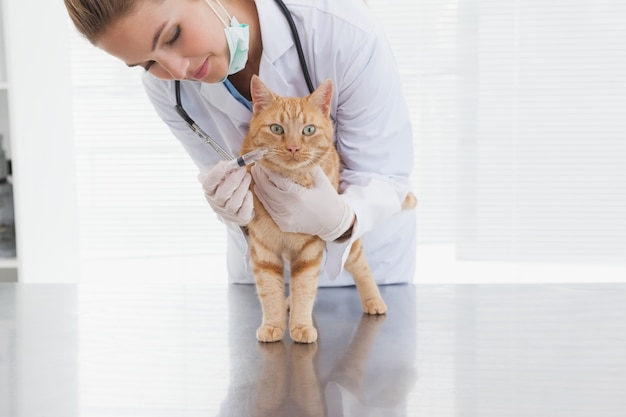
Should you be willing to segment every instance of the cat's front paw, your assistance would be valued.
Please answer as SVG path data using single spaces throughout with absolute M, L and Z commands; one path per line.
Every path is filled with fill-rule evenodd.
M 366 300 L 362 303 L 364 312 L 368 314 L 374 315 L 378 315 L 385 314 L 387 310 L 387 306 L 381 297 L 377 297 L 375 298 L 371 298 Z
M 284 334 L 285 329 L 279 327 L 268 325 L 261 325 L 257 330 L 256 336 L 258 341 L 263 342 L 275 342 L 281 340 Z
M 290 329 L 290 335 L 293 341 L 299 343 L 312 343 L 316 341 L 318 335 L 317 331 L 314 326 L 302 325 L 298 325 Z

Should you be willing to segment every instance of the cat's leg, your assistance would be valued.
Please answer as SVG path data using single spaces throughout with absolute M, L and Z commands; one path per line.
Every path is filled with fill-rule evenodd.
M 251 249 L 251 257 L 256 285 L 257 293 L 261 304 L 263 315 L 262 325 L 257 330 L 257 339 L 262 342 L 274 342 L 282 339 L 286 328 L 287 317 L 286 312 L 284 278 L 283 271 L 284 267 L 282 257 L 260 245 L 255 245 L 254 250 Z
M 367 314 L 383 314 L 387 312 L 387 307 L 381 295 L 377 284 L 372 274 L 364 254 L 360 238 L 352 244 L 350 253 L 345 264 L 345 268 L 353 277 L 360 297 L 363 309 Z
M 290 300 L 290 315 L 289 322 L 290 336 L 295 342 L 304 343 L 311 343 L 317 341 L 317 331 L 313 325 L 312 314 L 314 304 L 316 296 L 324 249 L 324 242 L 320 239 L 316 237 L 309 237 L 291 257 Z

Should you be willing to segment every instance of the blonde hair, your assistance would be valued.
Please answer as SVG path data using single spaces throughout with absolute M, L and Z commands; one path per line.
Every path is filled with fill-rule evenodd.
M 65 5 L 71 19 L 78 31 L 94 45 L 99 38 L 106 30 L 109 25 L 121 18 L 133 12 L 139 3 L 146 0 L 64 0 Z M 149 0 L 152 1 L 161 1 L 159 0 Z

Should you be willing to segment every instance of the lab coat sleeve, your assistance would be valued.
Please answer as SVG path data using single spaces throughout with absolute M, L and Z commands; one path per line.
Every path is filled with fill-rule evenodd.
M 356 220 L 351 239 L 343 243 L 332 242 L 327 245 L 328 252 L 327 269 L 329 276 L 341 273 L 352 242 L 376 227 L 382 221 L 398 213 L 401 209 L 401 204 L 410 188 L 410 174 L 413 167 L 413 140 L 409 115 L 405 100 L 400 77 L 392 51 L 382 30 L 379 26 L 358 43 L 354 38 L 345 49 L 336 55 L 340 58 L 335 71 L 337 79 L 336 84 L 339 88 L 335 115 L 336 143 L 343 165 L 340 186 L 341 195 L 355 211 Z M 363 35 L 355 32 L 355 36 Z

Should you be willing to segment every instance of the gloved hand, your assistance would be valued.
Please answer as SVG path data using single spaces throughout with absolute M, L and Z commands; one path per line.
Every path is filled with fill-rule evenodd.
M 202 185 L 205 197 L 212 209 L 224 219 L 235 223 L 240 226 L 245 226 L 254 218 L 253 197 L 249 189 L 251 178 L 245 167 L 241 167 L 233 169 L 228 167 L 227 161 L 220 161 L 217 165 L 208 172 L 199 174 L 198 178 Z
M 355 216 L 354 210 L 341 198 L 321 168 L 317 166 L 311 172 L 314 182 L 313 188 L 305 188 L 282 176 L 264 168 L 259 164 L 255 164 L 251 171 L 255 182 L 254 191 L 257 196 L 275 222 L 283 232 L 304 233 L 318 236 L 326 241 L 332 241 L 338 238 L 351 227 Z

